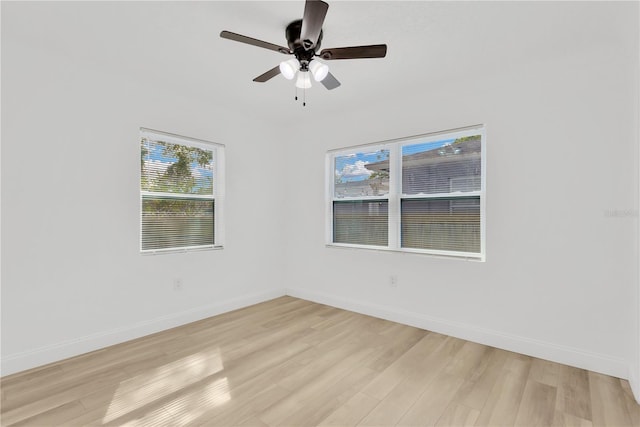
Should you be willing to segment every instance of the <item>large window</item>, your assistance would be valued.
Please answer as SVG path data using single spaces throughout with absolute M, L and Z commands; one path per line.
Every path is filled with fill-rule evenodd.
M 140 136 L 141 162 L 140 188 L 141 204 L 141 251 L 145 253 L 212 248 L 222 246 L 222 220 L 224 157 L 224 146 L 175 135 L 145 129 L 141 129 Z
M 484 259 L 484 127 L 475 127 L 462 130 L 428 135 L 372 145 L 330 151 L 327 156 L 327 243 L 332 245 L 413 252 Z

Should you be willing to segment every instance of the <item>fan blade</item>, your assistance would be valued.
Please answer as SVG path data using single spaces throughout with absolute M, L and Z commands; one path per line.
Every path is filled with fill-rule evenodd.
M 315 46 L 319 38 L 328 8 L 328 4 L 319 0 L 306 0 L 302 23 L 301 29 L 300 38 L 306 51 Z
M 223 38 L 255 46 L 280 52 L 284 54 L 292 54 L 293 52 L 288 48 L 253 38 L 235 33 L 227 31 L 223 31 L 220 33 L 220 37 Z
M 387 47 L 385 43 L 377 45 L 360 46 L 336 48 L 323 49 L 318 56 L 326 60 L 349 59 L 374 58 L 381 58 L 386 56 Z
M 328 75 L 320 82 L 329 90 L 331 90 L 336 88 L 342 84 L 329 72 Z
M 255 82 L 265 82 L 278 75 L 280 72 L 279 66 L 277 66 L 257 77 L 252 80 Z

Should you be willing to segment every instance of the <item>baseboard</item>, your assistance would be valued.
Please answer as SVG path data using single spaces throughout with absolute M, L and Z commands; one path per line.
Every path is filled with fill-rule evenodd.
M 631 367 L 629 374 L 629 378 L 628 380 L 632 391 L 637 402 L 640 404 L 640 372 L 638 372 L 637 364 Z
M 323 293 L 293 288 L 282 290 L 273 290 L 240 297 L 141 322 L 128 327 L 109 330 L 48 346 L 6 356 L 0 360 L 2 376 L 37 367 L 175 327 L 286 295 L 303 299 L 432 331 L 479 343 L 613 376 L 628 379 L 637 401 L 640 402 L 640 379 L 637 371 L 629 368 L 627 361 L 605 355 L 592 353 L 569 347 L 508 334 L 471 325 L 428 316 L 418 313 L 392 309 L 374 304 L 346 299 Z
M 588 352 L 570 347 L 514 335 L 508 334 L 471 325 L 433 317 L 418 313 L 400 310 L 396 310 L 370 303 L 346 299 L 318 292 L 295 288 L 287 288 L 286 294 L 295 297 L 363 314 L 396 322 L 498 348 L 548 360 L 621 378 L 627 379 L 629 375 L 629 366 L 627 361 L 606 355 Z
M 206 318 L 276 298 L 285 295 L 284 290 L 280 289 L 257 293 L 227 300 L 215 304 L 203 306 L 157 318 L 140 322 L 133 325 L 101 332 L 24 352 L 8 355 L 0 360 L 2 377 L 3 376 L 37 367 L 134 339 Z

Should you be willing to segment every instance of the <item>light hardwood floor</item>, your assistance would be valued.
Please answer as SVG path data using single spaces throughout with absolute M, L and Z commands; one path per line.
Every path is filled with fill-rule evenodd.
M 462 426 L 470 425 L 573 426 L 640 426 L 640 406 L 634 401 L 627 381 L 486 346 L 294 298 L 284 297 L 1 379 L 2 425 L 63 426 L 81 425 L 236 426 Z

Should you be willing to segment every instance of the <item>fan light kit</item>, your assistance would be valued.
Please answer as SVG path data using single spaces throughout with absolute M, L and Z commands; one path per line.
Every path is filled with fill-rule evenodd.
M 305 90 L 312 86 L 311 79 L 321 83 L 329 90 L 337 88 L 341 84 L 329 71 L 329 66 L 319 61 L 316 57 L 326 60 L 373 58 L 382 58 L 386 56 L 387 46 L 383 44 L 324 49 L 318 53 L 323 35 L 322 27 L 328 8 L 328 4 L 319 0 L 306 0 L 302 20 L 297 20 L 290 23 L 285 30 L 285 34 L 289 48 L 227 31 L 222 31 L 219 35 L 223 38 L 279 52 L 288 55 L 294 55 L 294 58 L 283 61 L 277 66 L 257 77 L 253 81 L 263 83 L 280 74 L 288 80 L 296 79 L 295 87 Z

